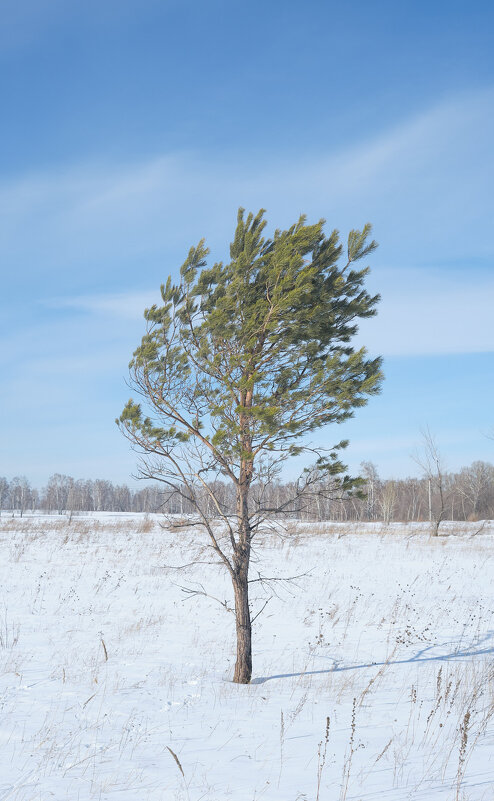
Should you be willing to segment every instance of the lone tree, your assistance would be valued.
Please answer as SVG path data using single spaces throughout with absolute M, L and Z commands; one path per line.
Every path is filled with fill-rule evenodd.
M 249 604 L 249 565 L 253 538 L 270 516 L 303 507 L 304 502 L 321 494 L 348 494 L 358 481 L 347 476 L 337 452 L 348 443 L 342 442 L 328 449 L 315 445 L 309 437 L 321 427 L 346 420 L 380 388 L 380 359 L 368 359 L 364 348 L 356 351 L 349 342 L 357 330 L 356 320 L 373 316 L 379 296 L 370 296 L 363 287 L 368 269 L 353 269 L 352 264 L 371 253 L 378 245 L 369 239 L 371 225 L 349 232 L 346 263 L 339 267 L 342 249 L 336 229 L 327 238 L 323 232 L 324 219 L 309 226 L 304 215 L 286 231 L 276 230 L 272 238 L 264 238 L 264 210 L 245 216 L 240 208 L 229 263 L 207 266 L 204 239 L 191 249 L 181 269 L 178 285 L 169 278 L 161 288 L 162 305 L 154 305 L 143 313 L 148 327 L 129 365 L 131 385 L 143 399 L 150 416 L 131 398 L 116 423 L 141 454 L 140 477 L 159 479 L 167 486 L 168 497 L 175 495 L 191 509 L 209 537 L 209 544 L 231 576 L 235 602 L 237 653 L 233 682 L 249 683 L 252 675 L 251 616 Z M 263 488 L 275 479 L 286 459 L 305 452 L 311 454 L 315 464 L 294 484 L 293 497 L 275 509 L 264 502 Z M 233 485 L 236 501 L 233 510 L 225 500 L 225 481 Z

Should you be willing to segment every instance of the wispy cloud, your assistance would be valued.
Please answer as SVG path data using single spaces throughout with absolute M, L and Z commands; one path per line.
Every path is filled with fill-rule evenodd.
M 371 220 L 375 223 L 385 259 L 401 265 L 451 256 L 492 255 L 493 249 L 489 231 L 493 208 L 491 187 L 494 179 L 494 160 L 491 143 L 494 137 L 493 90 L 489 89 L 447 102 L 371 140 L 337 153 L 315 155 L 298 162 L 273 155 L 260 162 L 228 161 L 190 153 L 176 153 L 129 165 L 90 165 L 46 175 L 29 176 L 0 185 L 0 207 L 2 214 L 0 245 L 4 258 L 15 269 L 36 257 L 44 270 L 55 273 L 83 265 L 87 271 L 104 269 L 110 274 L 121 263 L 144 264 L 148 258 L 169 258 L 205 234 L 216 249 L 229 237 L 236 207 L 241 204 L 251 208 L 267 207 L 271 219 L 277 224 L 289 223 L 301 210 L 344 229 Z
M 82 4 L 68 3 L 64 0 L 15 0 L 15 2 L 2 2 L 2 24 L 0 28 L 0 53 L 10 54 L 26 48 L 34 42 L 44 41 L 53 32 L 77 26 L 80 36 L 87 29 L 104 27 L 114 31 L 116 26 L 130 24 L 136 12 L 136 4 L 127 0 L 105 0 L 104 4 L 97 0 L 86 0 Z M 180 0 L 141 0 L 138 7 L 141 13 L 157 5 L 172 7 Z
M 452 274 L 446 279 L 439 271 L 406 269 L 399 272 L 381 271 L 379 278 L 374 277 L 374 283 L 381 281 L 382 297 L 377 316 L 361 323 L 357 341 L 365 345 L 371 353 L 387 356 L 410 356 L 481 352 L 494 352 L 494 326 L 492 322 L 492 300 L 494 296 L 494 274 L 479 273 L 474 282 L 464 282 L 462 275 Z M 144 308 L 161 301 L 158 287 L 145 291 L 111 294 L 72 296 L 50 300 L 49 305 L 54 308 L 75 310 L 90 317 L 92 332 L 100 328 L 103 341 L 105 328 L 118 325 L 118 321 L 142 321 Z M 59 324 L 65 329 L 72 324 L 65 320 Z
M 142 319 L 144 309 L 156 303 L 161 303 L 161 297 L 158 287 L 154 290 L 112 294 L 86 295 L 54 298 L 46 301 L 46 306 L 56 309 L 71 309 L 102 318 L 102 323 L 106 319 L 124 319 L 135 320 Z
M 373 259 L 372 290 L 382 294 L 378 317 L 362 324 L 360 340 L 373 352 L 389 356 L 445 354 L 494 351 L 494 327 L 491 322 L 494 291 L 494 270 L 485 270 L 485 264 L 494 266 L 494 250 L 492 238 L 494 163 L 490 137 L 494 137 L 493 90 L 486 90 L 441 105 L 367 143 L 338 154 L 289 165 L 274 163 L 248 173 L 242 168 L 231 169 L 183 153 L 124 168 L 73 172 L 67 175 L 21 182 L 2 190 L 7 216 L 36 221 L 38 213 L 47 215 L 42 228 L 66 243 L 60 250 L 70 260 L 70 248 L 78 248 L 77 258 L 100 259 L 103 252 L 117 262 L 119 258 L 145 263 L 149 253 L 167 253 L 159 281 L 179 265 L 190 244 L 209 231 L 214 255 L 219 255 L 231 232 L 235 204 L 238 200 L 254 209 L 264 204 L 275 211 L 268 217 L 288 224 L 300 210 L 341 220 L 342 229 L 374 218 L 381 247 Z M 80 291 L 48 302 L 94 315 L 140 320 L 144 307 L 159 301 L 158 282 L 153 290 L 144 273 L 139 290 L 86 295 Z M 132 286 L 139 284 L 133 272 Z
M 382 288 L 382 300 L 379 306 L 377 317 L 363 322 L 360 327 L 359 340 L 373 353 L 380 353 L 386 356 L 407 356 L 494 352 L 494 326 L 492 322 L 492 301 L 494 297 L 494 274 L 482 272 L 452 273 L 421 269 L 408 269 L 391 273 L 385 270 L 380 277 Z
M 2 402 L 9 428 L 17 431 L 10 447 L 13 469 L 26 470 L 21 461 L 37 441 L 39 465 L 50 450 L 54 469 L 73 470 L 61 461 L 68 439 L 79 460 L 90 459 L 94 446 L 110 460 L 98 472 L 116 475 L 110 464 L 124 463 L 124 445 L 117 444 L 111 423 L 129 392 L 123 383 L 127 363 L 143 332 L 142 309 L 159 300 L 159 283 L 178 268 L 191 244 L 206 235 L 214 258 L 226 257 L 237 205 L 268 208 L 268 220 L 279 227 L 289 224 L 302 211 L 344 231 L 372 220 L 381 247 L 372 260 L 371 289 L 383 295 L 378 316 L 362 325 L 361 340 L 372 353 L 388 356 L 429 355 L 493 351 L 492 300 L 494 293 L 494 259 L 492 236 L 494 168 L 492 145 L 494 139 L 493 90 L 486 90 L 447 102 L 372 139 L 337 153 L 318 153 L 298 162 L 275 155 L 260 162 L 228 161 L 193 153 L 167 154 L 144 162 L 112 166 L 93 164 L 0 182 L 0 257 L 3 271 L 1 309 L 11 317 L 0 352 L 3 379 Z M 125 472 L 130 473 L 133 458 L 129 455 Z

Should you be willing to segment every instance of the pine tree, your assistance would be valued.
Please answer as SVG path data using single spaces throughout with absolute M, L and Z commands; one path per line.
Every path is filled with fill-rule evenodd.
M 161 288 L 162 305 L 155 305 L 143 312 L 148 328 L 130 363 L 131 383 L 143 399 L 149 415 L 131 398 L 116 423 L 143 455 L 141 475 L 159 480 L 197 512 L 197 520 L 208 533 L 209 543 L 231 576 L 235 601 L 237 648 L 234 682 L 249 683 L 252 674 L 251 619 L 248 590 L 252 540 L 271 512 L 282 513 L 316 492 L 348 492 L 355 485 L 337 455 L 345 441 L 328 450 L 314 445 L 310 438 L 319 428 L 346 420 L 380 388 L 380 359 L 368 359 L 364 348 L 355 351 L 350 342 L 357 329 L 356 320 L 374 315 L 379 296 L 370 296 L 363 287 L 368 268 L 357 270 L 352 265 L 372 252 L 378 245 L 369 239 L 371 225 L 349 232 L 345 266 L 338 266 L 343 252 L 336 229 L 327 237 L 323 233 L 324 219 L 309 226 L 304 215 L 287 230 L 276 230 L 272 238 L 264 238 L 264 209 L 254 216 L 240 208 L 229 262 L 207 266 L 208 250 L 203 239 L 189 251 L 176 284 L 169 278 Z M 270 509 L 262 504 L 262 486 L 275 479 L 286 459 L 305 452 L 315 454 L 316 464 L 296 482 L 291 506 L 285 502 L 282 508 Z M 229 513 L 215 489 L 219 480 L 233 482 L 236 499 L 235 514 Z M 218 518 L 227 534 L 226 542 L 218 537 Z

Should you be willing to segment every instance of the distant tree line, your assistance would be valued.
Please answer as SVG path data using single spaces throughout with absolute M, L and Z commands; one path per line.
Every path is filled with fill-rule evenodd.
M 444 519 L 455 520 L 494 519 L 494 465 L 481 461 L 476 461 L 456 473 L 446 472 L 442 475 L 442 502 L 435 484 L 428 477 L 399 479 L 381 479 L 375 466 L 370 461 L 362 464 L 362 498 L 355 494 L 336 498 L 329 492 L 320 492 L 324 487 L 324 479 L 317 478 L 310 485 L 311 491 L 298 494 L 294 482 L 272 482 L 266 486 L 253 487 L 252 504 L 262 497 L 263 505 L 268 504 L 293 518 L 305 520 L 365 521 L 401 522 L 426 521 L 435 517 L 439 502 L 444 504 Z M 24 512 L 37 510 L 51 514 L 63 514 L 106 511 L 111 512 L 145 513 L 158 512 L 186 515 L 193 511 L 182 494 L 165 492 L 158 483 L 136 488 L 102 479 L 89 480 L 77 479 L 57 473 L 51 476 L 45 487 L 40 490 L 33 488 L 26 477 L 18 476 L 9 481 L 0 476 L 0 511 L 22 516 Z M 235 510 L 235 497 L 232 489 L 226 484 L 215 482 L 215 494 L 220 500 L 224 511 Z M 289 504 L 287 500 L 298 495 L 297 502 Z M 214 508 L 209 511 L 214 517 Z

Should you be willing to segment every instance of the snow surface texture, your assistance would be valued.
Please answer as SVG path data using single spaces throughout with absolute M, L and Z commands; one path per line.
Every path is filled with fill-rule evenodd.
M 161 529 L 158 518 L 104 515 L 81 518 L 33 517 L 14 519 L 0 518 L 0 801 L 224 801 L 355 801 L 421 799 L 489 801 L 494 797 L 494 622 L 493 618 L 494 532 L 492 525 L 468 524 L 444 525 L 445 536 L 432 540 L 424 527 L 316 524 L 290 524 L 287 536 L 266 535 L 256 546 L 251 577 L 305 575 L 294 582 L 252 583 L 254 615 L 270 600 L 254 624 L 254 679 L 249 687 L 231 684 L 234 658 L 234 628 L 229 581 L 199 533 L 191 527 L 179 533 Z M 177 571 L 169 568 L 196 560 L 201 563 Z M 187 589 L 211 594 L 190 597 Z

